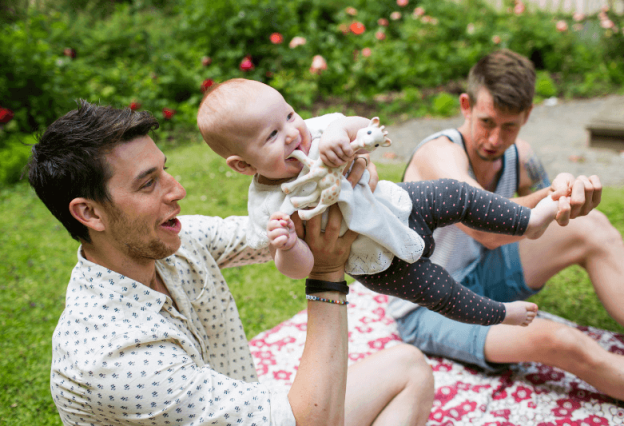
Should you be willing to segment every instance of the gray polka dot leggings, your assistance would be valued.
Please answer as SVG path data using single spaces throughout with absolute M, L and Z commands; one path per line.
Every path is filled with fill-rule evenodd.
M 454 320 L 467 323 L 485 325 L 499 324 L 504 320 L 506 312 L 503 304 L 482 296 L 478 295 L 454 280 L 444 268 L 431 262 L 429 258 L 433 253 L 435 246 L 432 234 L 436 228 L 459 223 L 478 230 L 509 235 L 523 235 L 528 225 L 531 210 L 493 193 L 454 180 L 442 179 L 441 180 L 399 183 L 410 195 L 413 205 L 408 225 L 423 238 L 425 245 L 422 257 L 417 261 L 411 264 L 395 257 L 389 268 L 381 273 L 370 275 L 359 275 L 354 277 L 368 288 L 376 292 L 397 297 L 417 303 Z

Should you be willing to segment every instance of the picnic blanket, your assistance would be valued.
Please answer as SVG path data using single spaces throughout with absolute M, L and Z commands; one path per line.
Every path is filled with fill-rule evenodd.
M 487 374 L 473 367 L 438 357 L 428 357 L 428 362 L 433 370 L 435 379 L 435 399 L 427 426 L 471 425 L 494 426 L 603 426 L 624 424 L 624 404 L 600 393 L 587 383 L 560 369 L 536 363 L 523 363 L 514 365 L 502 374 Z M 276 388 L 288 389 L 292 385 L 303 349 L 306 335 L 307 313 L 303 311 L 249 341 L 260 381 Z M 357 282 L 351 286 L 348 310 L 349 332 L 349 364 L 355 362 L 384 348 L 390 347 L 400 342 L 394 320 L 386 314 L 387 297 L 370 291 Z M 582 327 L 553 315 L 540 313 L 541 317 L 565 323 L 578 329 L 587 334 L 609 351 L 624 355 L 624 335 L 589 327 Z

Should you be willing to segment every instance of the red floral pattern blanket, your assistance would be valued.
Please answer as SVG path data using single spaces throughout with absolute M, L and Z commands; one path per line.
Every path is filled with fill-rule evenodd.
M 503 374 L 491 375 L 443 358 L 429 357 L 428 361 L 434 371 L 435 381 L 435 398 L 428 426 L 474 425 L 491 426 L 602 426 L 624 424 L 624 404 L 598 392 L 591 386 L 572 375 L 556 368 L 534 363 L 523 363 L 513 366 Z M 257 368 L 260 381 L 277 388 L 288 389 L 294 379 L 305 341 L 307 317 L 306 311 L 302 311 L 292 318 L 257 336 L 250 341 L 250 346 Z M 349 362 L 352 363 L 386 347 L 394 345 L 400 341 L 394 321 L 386 313 L 387 297 L 370 291 L 356 283 L 351 286 L 348 311 L 349 327 Z M 609 351 L 624 355 L 624 335 L 589 327 L 581 327 L 553 315 L 539 313 L 543 317 L 562 322 L 577 328 L 587 334 Z

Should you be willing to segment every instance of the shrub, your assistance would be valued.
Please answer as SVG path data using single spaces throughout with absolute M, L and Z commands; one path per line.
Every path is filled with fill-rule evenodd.
M 0 150 L 0 157 L 2 164 L 0 168 L 0 187 L 15 183 L 19 181 L 25 169 L 31 150 L 30 145 L 36 142 L 35 136 L 26 134 L 14 134 L 6 138 Z
M 429 100 L 420 93 L 437 93 L 451 82 L 462 81 L 475 61 L 493 50 L 506 46 L 531 58 L 539 71 L 538 96 L 561 93 L 567 96 L 587 96 L 608 93 L 624 82 L 624 35 L 605 24 L 605 19 L 619 19 L 611 11 L 574 23 L 570 17 L 529 10 L 519 14 L 495 10 L 480 0 L 468 2 L 426 0 L 401 8 L 395 1 L 333 0 L 181 0 L 172 4 L 159 0 L 87 1 L 51 0 L 28 8 L 29 2 L 17 1 L 15 11 L 0 29 L 0 67 L 0 106 L 14 112 L 13 124 L 4 126 L 5 135 L 37 132 L 74 107 L 76 98 L 122 107 L 134 104 L 153 112 L 167 132 L 194 127 L 196 110 L 203 94 L 202 85 L 208 79 L 218 82 L 238 76 L 264 81 L 281 91 L 291 104 L 307 116 L 319 101 L 372 107 L 388 114 L 448 114 L 455 106 L 445 94 Z M 162 112 L 166 108 L 177 112 L 165 121 Z M 107 3 L 99 14 L 90 5 Z M 381 94 L 389 102 L 377 102 Z

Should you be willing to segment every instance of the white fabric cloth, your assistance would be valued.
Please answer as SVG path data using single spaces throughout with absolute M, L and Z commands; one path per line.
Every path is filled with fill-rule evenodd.
M 346 179 L 342 180 L 338 204 L 344 217 L 342 233 L 348 228 L 360 234 L 353 244 L 349 258 L 345 266 L 346 272 L 352 275 L 375 274 L 387 269 L 395 256 L 409 263 L 417 261 L 423 253 L 424 243 L 419 234 L 409 228 L 408 220 L 412 210 L 412 203 L 408 193 L 402 188 L 392 182 L 380 181 L 374 193 L 371 192 L 368 182 L 370 176 L 366 171 L 354 189 Z M 266 231 L 268 221 L 272 213 L 278 210 L 290 215 L 296 210 L 290 202 L 290 197 L 296 197 L 305 195 L 315 188 L 316 182 L 311 182 L 289 195 L 284 195 L 279 185 L 267 185 L 259 183 L 256 176 L 250 185 L 248 199 L 249 222 L 248 237 L 250 245 L 259 248 L 268 246 L 269 240 Z M 318 143 L 323 130 L 334 120 L 344 116 L 339 113 L 306 120 L 312 136 L 312 144 L 308 157 L 312 159 L 319 158 Z M 309 170 L 305 166 L 299 176 L 306 174 Z
M 53 355 L 51 377 L 51 392 L 64 425 L 153 425 L 246 424 L 295 426 L 295 420 L 285 392 L 272 390 L 257 381 L 257 375 L 236 305 L 220 269 L 271 260 L 269 251 L 250 248 L 246 240 L 247 217 L 218 218 L 214 217 L 182 216 L 181 248 L 173 255 L 156 262 L 157 270 L 180 310 L 175 309 L 171 298 L 127 277 L 86 260 L 78 249 L 78 262 L 72 272 L 67 292 L 66 306 L 53 336 Z

